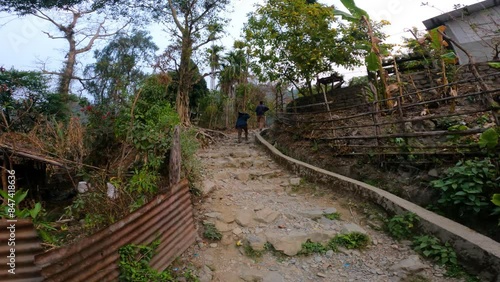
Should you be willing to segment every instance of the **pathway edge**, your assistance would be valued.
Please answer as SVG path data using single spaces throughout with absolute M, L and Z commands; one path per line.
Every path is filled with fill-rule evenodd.
M 408 211 L 416 214 L 420 219 L 420 224 L 425 232 L 433 234 L 444 242 L 448 241 L 455 249 L 460 259 L 468 270 L 490 281 L 500 281 L 500 243 L 473 230 L 449 219 L 432 212 L 377 187 L 325 170 L 295 159 L 285 155 L 264 139 L 259 132 L 255 132 L 255 138 L 256 142 L 264 147 L 278 163 L 282 164 L 296 173 L 308 179 L 318 182 L 330 184 L 335 189 L 345 190 L 354 193 L 372 201 L 381 206 L 386 210 L 397 214 Z

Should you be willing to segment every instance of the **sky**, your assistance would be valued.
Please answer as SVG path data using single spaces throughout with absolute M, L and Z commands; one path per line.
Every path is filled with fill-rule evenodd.
M 61 68 L 65 53 L 66 44 L 65 40 L 56 40 L 50 39 L 41 31 L 54 30 L 48 22 L 31 17 L 18 18 L 4 14 L 0 14 L 0 66 L 7 68 L 13 67 L 17 69 L 30 70 L 40 69 L 40 62 L 44 62 L 48 69 L 55 71 Z M 356 4 L 363 9 L 375 20 L 388 20 L 392 24 L 385 28 L 384 32 L 389 35 L 386 42 L 391 43 L 400 43 L 403 36 L 408 37 L 412 35 L 404 30 L 416 26 L 420 30 L 425 30 L 422 21 L 453 10 L 455 4 L 471 5 L 482 1 L 476 0 L 434 0 L 425 1 L 431 6 L 422 6 L 420 1 L 398 0 L 355 0 Z M 264 0 L 233 0 L 232 12 L 227 15 L 232 19 L 227 27 L 228 33 L 218 44 L 225 45 L 226 49 L 230 49 L 234 40 L 240 38 L 241 30 L 247 18 L 247 13 L 255 10 L 254 5 L 264 3 Z M 160 27 L 152 27 L 150 30 L 156 44 L 162 49 L 167 46 L 167 36 Z M 338 70 L 347 78 L 364 75 L 362 68 L 355 70 Z M 339 0 L 319 0 L 319 2 L 328 5 L 332 5 L 341 10 L 346 10 Z M 82 60 L 90 62 L 92 56 L 90 51 Z

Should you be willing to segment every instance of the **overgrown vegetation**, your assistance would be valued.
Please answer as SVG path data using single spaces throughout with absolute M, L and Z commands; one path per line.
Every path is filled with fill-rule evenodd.
M 391 236 L 398 240 L 411 238 L 411 236 L 415 234 L 415 230 L 420 219 L 413 213 L 408 212 L 402 214 L 396 215 L 388 220 L 387 219 L 386 226 L 387 230 Z
M 182 273 L 172 271 L 168 269 L 160 272 L 152 268 L 149 264 L 154 255 L 156 250 L 161 241 L 157 240 L 146 246 L 142 245 L 129 244 L 119 249 L 120 260 L 119 265 L 120 274 L 119 279 L 120 282 L 139 282 L 162 281 L 179 281 L 180 277 L 183 277 L 184 281 L 195 282 L 199 281 L 197 277 L 193 275 L 190 270 L 185 271 Z
M 342 215 L 338 212 L 334 212 L 336 213 L 327 213 L 323 214 L 324 217 L 330 220 L 340 220 L 341 216 Z
M 348 233 L 337 235 L 327 244 L 331 247 L 335 246 L 339 246 L 344 247 L 348 249 L 365 249 L 368 245 L 370 242 L 370 237 L 366 234 L 358 232 L 352 232 Z
M 204 223 L 203 225 L 204 229 L 203 233 L 203 237 L 207 239 L 212 240 L 220 241 L 222 238 L 222 234 L 217 229 L 214 224 L 210 223 Z
M 309 240 L 302 244 L 302 248 L 299 254 L 302 255 L 309 255 L 314 253 L 318 253 L 322 254 L 330 250 L 337 252 L 339 247 L 343 247 L 347 249 L 364 249 L 368 246 L 371 241 L 369 236 L 365 234 L 358 232 L 349 232 L 351 233 L 338 234 L 334 237 L 330 239 L 328 243 L 324 245 L 318 242 L 313 242 Z

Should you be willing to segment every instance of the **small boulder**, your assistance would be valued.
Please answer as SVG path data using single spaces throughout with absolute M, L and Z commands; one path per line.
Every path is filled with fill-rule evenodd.
M 300 185 L 301 179 L 302 178 L 290 178 L 289 183 L 290 181 L 290 185 L 295 186 L 296 186 Z
M 409 273 L 415 273 L 427 268 L 427 266 L 421 262 L 419 256 L 417 255 L 412 255 L 405 259 L 395 264 L 389 269 L 391 272 L 402 273 L 406 274 Z
M 255 220 L 262 223 L 272 223 L 279 215 L 279 213 L 270 209 L 266 207 L 266 208 L 263 209 L 256 212 Z

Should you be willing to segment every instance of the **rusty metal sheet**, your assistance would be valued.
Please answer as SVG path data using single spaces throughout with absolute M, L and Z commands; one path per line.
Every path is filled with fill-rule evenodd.
M 9 222 L 5 219 L 0 219 L 0 281 L 25 282 L 34 282 L 43 280 L 40 271 L 40 267 L 36 266 L 34 262 L 34 254 L 42 252 L 42 248 L 39 241 L 38 236 L 30 219 L 19 219 L 15 222 Z M 6 257 L 11 255 L 11 248 L 15 250 L 14 254 L 15 256 L 15 274 L 8 273 L 10 266 L 6 264 L 11 260 Z M 11 232 L 6 228 L 12 224 L 15 224 L 14 241 L 8 241 L 11 236 Z M 8 242 L 14 242 L 15 246 L 9 246 Z
M 195 241 L 195 231 L 192 206 L 189 190 L 188 182 L 184 180 L 171 189 L 171 194 L 158 196 L 153 200 L 130 215 L 93 235 L 70 246 L 50 251 L 36 256 L 35 263 L 42 268 L 41 272 L 46 281 L 116 281 L 119 275 L 118 266 L 118 249 L 123 246 L 132 243 L 139 245 L 149 244 L 156 239 L 160 238 L 160 244 L 157 250 L 157 254 L 150 263 L 155 269 L 163 270 L 179 255 Z

